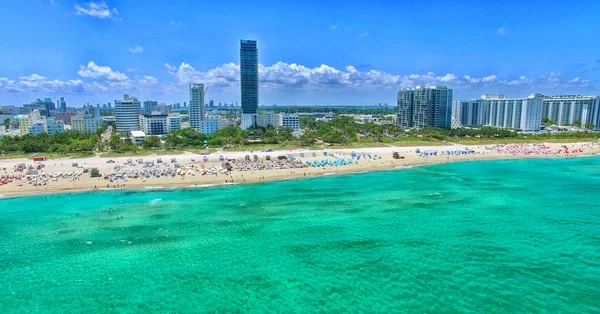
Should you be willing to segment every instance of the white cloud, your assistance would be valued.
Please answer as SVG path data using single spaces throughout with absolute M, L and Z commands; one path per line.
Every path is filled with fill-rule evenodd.
M 102 66 L 96 65 L 92 60 L 85 66 L 80 66 L 79 72 L 77 72 L 79 76 L 90 78 L 101 78 L 113 82 L 120 82 L 127 81 L 129 78 L 124 74 L 117 71 L 113 71 L 109 66 Z
M 6 78 L 0 78 L 0 91 L 4 90 L 12 93 L 29 92 L 46 92 L 50 93 L 54 92 L 75 93 L 101 91 L 98 84 L 89 84 L 79 80 L 69 80 L 65 81 L 56 79 L 52 80 L 37 74 L 32 74 L 28 76 L 21 76 L 18 81 L 10 80 Z
M 83 5 L 75 4 L 75 13 L 78 15 L 85 15 L 95 17 L 102 19 L 109 18 L 116 18 L 120 12 L 115 8 L 110 8 L 104 1 L 100 2 L 93 2 L 93 1 Z
M 207 85 L 225 87 L 231 85 L 239 80 L 239 66 L 232 63 L 225 64 L 221 66 L 205 72 L 198 71 L 189 64 L 182 62 L 179 67 L 168 64 L 164 64 L 168 72 L 175 77 L 178 82 L 186 84 L 195 82 L 209 84 Z
M 332 25 L 331 28 L 332 31 L 334 31 L 340 26 L 338 25 Z
M 588 79 L 582 79 L 581 77 L 577 77 L 568 81 L 568 83 L 573 84 L 586 84 L 592 81 Z
M 151 76 L 145 76 L 140 78 L 138 77 L 134 78 L 136 79 L 138 83 L 145 85 L 156 85 L 158 82 L 159 81 L 155 78 Z
M 448 73 L 444 75 L 437 75 L 432 72 L 417 74 L 395 75 L 381 71 L 373 70 L 363 72 L 358 70 L 353 66 L 348 66 L 343 69 L 338 69 L 325 64 L 312 68 L 293 63 L 278 62 L 270 66 L 259 65 L 259 77 L 261 89 L 268 90 L 343 91 L 393 91 L 400 88 L 409 87 L 435 85 L 446 85 L 458 90 L 480 91 L 484 93 L 500 91 L 510 93 L 511 89 L 519 92 L 524 88 L 535 89 L 539 87 L 542 93 L 548 86 L 548 77 L 544 76 L 534 79 L 523 76 L 500 78 L 494 74 L 478 77 L 470 75 L 458 75 L 454 73 Z M 166 69 L 175 78 L 176 84 L 169 87 L 175 89 L 178 85 L 183 93 L 188 83 L 204 83 L 213 87 L 234 91 L 239 88 L 239 65 L 230 63 L 204 71 L 197 70 L 190 64 L 183 62 L 178 66 L 165 64 Z M 552 88 L 558 89 L 575 85 L 584 86 L 590 86 L 591 81 L 578 78 L 567 80 L 559 74 L 551 73 Z
M 398 75 L 376 70 L 362 71 L 351 65 L 339 69 L 326 64 L 313 67 L 292 63 L 278 62 L 269 66 L 259 65 L 259 77 L 261 91 L 283 95 L 299 95 L 293 92 L 321 97 L 318 95 L 350 95 L 356 93 L 374 93 L 371 95 L 394 95 L 399 88 L 436 85 L 445 85 L 455 89 L 456 93 L 473 95 L 498 92 L 516 96 L 521 96 L 536 92 L 551 94 L 568 93 L 599 93 L 600 89 L 596 81 L 580 77 L 568 77 L 556 72 L 532 78 L 524 76 L 505 77 L 501 78 L 494 74 L 482 76 L 464 75 L 449 73 L 439 75 L 433 72 Z M 50 79 L 43 75 L 35 73 L 12 78 L 0 77 L 0 93 L 31 93 L 32 97 L 39 97 L 40 92 L 73 94 L 78 93 L 136 93 L 142 95 L 153 93 L 186 96 L 188 83 L 203 83 L 210 86 L 218 94 L 235 99 L 239 93 L 240 68 L 237 64 L 227 63 L 217 67 L 203 70 L 198 70 L 188 63 L 182 62 L 178 65 L 165 64 L 165 68 L 172 78 L 165 83 L 150 75 L 138 75 L 131 77 L 108 66 L 103 66 L 91 61 L 85 65 L 81 65 L 77 72 L 79 79 Z
M 360 34 L 357 36 L 361 39 L 369 36 L 369 33 L 368 32 L 364 32 Z
M 486 83 L 496 81 L 497 79 L 496 75 L 488 75 L 490 76 L 483 77 L 480 81 Z
M 170 21 L 170 25 L 173 26 L 180 26 L 182 25 L 182 21 L 172 21 L 174 20 Z
M 500 27 L 496 32 L 497 35 L 502 36 L 506 35 L 508 30 L 506 27 Z
M 132 47 L 128 49 L 130 52 L 135 54 L 136 53 L 140 53 L 144 51 L 144 48 L 138 45 L 139 46 Z

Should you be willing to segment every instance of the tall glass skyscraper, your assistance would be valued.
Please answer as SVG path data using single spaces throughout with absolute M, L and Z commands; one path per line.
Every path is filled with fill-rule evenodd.
M 189 105 L 189 114 L 190 128 L 200 131 L 202 130 L 202 121 L 204 118 L 204 94 L 205 90 L 204 88 L 204 84 L 200 84 L 190 83 L 189 86 L 189 92 L 190 96 Z
M 415 88 L 405 88 L 400 90 L 397 95 L 397 119 L 399 127 L 420 129 L 428 127 L 451 128 L 453 90 L 443 86 L 423 87 L 419 86 Z
M 240 45 L 240 63 L 241 85 L 241 100 L 242 114 L 256 114 L 257 112 L 259 92 L 258 80 L 258 57 L 257 42 L 253 40 L 241 40 Z

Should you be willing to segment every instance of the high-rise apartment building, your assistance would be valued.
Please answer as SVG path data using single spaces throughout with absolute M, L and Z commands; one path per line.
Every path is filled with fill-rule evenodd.
M 158 101 L 147 100 L 143 102 L 143 111 L 146 113 L 150 113 L 153 111 L 155 111 L 158 106 Z
M 67 108 L 66 102 L 64 98 L 65 97 L 60 97 L 58 111 L 63 113 L 66 112 Z
M 457 113 L 454 116 L 458 123 L 463 126 L 487 126 L 517 129 L 525 131 L 536 131 L 541 129 L 543 98 L 538 94 L 534 94 L 526 98 L 506 98 L 502 95 L 483 95 L 481 99 L 456 102 Z
M 140 103 L 138 99 L 125 94 L 124 96 L 124 100 L 115 100 L 115 110 L 116 128 L 117 132 L 122 133 L 127 133 L 133 131 L 140 131 L 140 121 L 139 117 L 140 111 Z
M 257 42 L 254 40 L 240 40 L 240 59 L 241 93 L 242 119 L 241 127 L 245 129 L 251 127 L 255 124 L 255 118 L 259 101 L 259 88 L 258 65 L 258 55 Z
M 398 91 L 397 98 L 397 120 L 400 127 L 421 129 L 427 127 L 451 128 L 453 90 L 443 86 L 423 87 L 419 86 L 415 88 L 405 88 Z
M 543 110 L 542 117 L 555 121 L 559 126 L 568 125 L 572 125 L 580 127 L 584 127 L 589 124 L 593 125 L 593 129 L 600 129 L 600 97 L 596 96 L 566 95 L 561 95 L 557 96 L 541 96 L 543 99 Z
M 193 83 L 189 85 L 189 92 L 190 96 L 189 105 L 189 116 L 190 128 L 194 129 L 200 132 L 202 131 L 202 121 L 204 118 L 204 84 L 195 84 Z

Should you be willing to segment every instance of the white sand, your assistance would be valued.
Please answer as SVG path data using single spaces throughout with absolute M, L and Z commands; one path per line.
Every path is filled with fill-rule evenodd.
M 477 154 L 450 156 L 443 155 L 422 157 L 415 152 L 419 148 L 424 151 L 461 150 L 468 146 L 461 145 L 411 147 L 386 147 L 324 150 L 349 159 L 352 152 L 379 155 L 381 159 L 362 159 L 356 164 L 318 168 L 281 169 L 252 171 L 234 171 L 229 175 L 202 175 L 153 178 L 144 178 L 121 180 L 112 183 L 102 178 L 90 178 L 88 174 L 84 174 L 77 180 L 60 179 L 56 181 L 48 181 L 46 185 L 37 186 L 21 181 L 21 187 L 16 181 L 0 186 L 0 195 L 7 196 L 76 191 L 95 189 L 176 187 L 205 186 L 229 183 L 259 182 L 297 178 L 302 177 L 392 169 L 418 165 L 470 160 L 523 158 L 544 158 L 573 157 L 600 153 L 600 146 L 596 143 L 566 143 L 570 150 L 583 149 L 582 153 L 568 154 L 510 154 L 496 152 L 490 148 L 494 145 L 473 145 L 467 147 Z M 59 172 L 82 171 L 71 166 L 74 161 L 80 166 L 97 167 L 102 175 L 110 173 L 115 166 L 124 164 L 130 159 L 155 160 L 160 157 L 163 162 L 172 165 L 170 160 L 174 157 L 181 166 L 187 167 L 193 164 L 197 166 L 203 164 L 207 167 L 220 166 L 219 155 L 232 159 L 243 158 L 247 155 L 256 155 L 262 160 L 267 154 L 273 158 L 290 155 L 305 160 L 324 160 L 323 151 L 301 150 L 287 150 L 268 152 L 219 152 L 208 155 L 209 161 L 205 163 L 201 160 L 204 156 L 188 152 L 184 154 L 174 155 L 105 158 L 101 157 L 79 158 L 60 158 L 45 161 L 42 172 L 48 174 Z M 0 160 L 0 167 L 0 175 L 23 174 L 12 170 L 18 163 L 35 164 L 31 159 L 18 159 Z M 547 144 L 555 152 L 561 149 L 563 144 Z M 392 159 L 392 152 L 397 152 L 406 159 Z M 116 163 L 107 163 L 111 158 Z M 305 158 L 299 156 L 304 152 Z M 142 168 L 142 164 L 134 167 Z

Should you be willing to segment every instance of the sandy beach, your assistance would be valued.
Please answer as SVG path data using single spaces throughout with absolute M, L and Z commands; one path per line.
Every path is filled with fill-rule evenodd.
M 184 154 L 176 155 L 106 158 L 101 157 L 53 159 L 34 163 L 32 159 L 14 159 L 0 160 L 0 176 L 10 179 L 0 186 L 0 196 L 14 196 L 94 190 L 135 189 L 153 189 L 173 187 L 201 187 L 226 184 L 250 183 L 381 170 L 389 170 L 420 165 L 477 160 L 528 158 L 567 158 L 589 155 L 600 154 L 600 144 L 587 142 L 562 144 L 558 143 L 543 144 L 483 145 L 453 145 L 429 147 L 388 147 L 349 149 L 335 149 L 318 151 L 308 150 L 296 150 L 265 152 L 219 152 L 204 156 L 188 152 Z M 266 162 L 267 156 L 276 161 L 278 156 L 287 156 L 279 164 L 268 162 L 271 169 L 251 170 Z M 342 160 L 347 164 L 315 166 L 306 163 Z M 102 176 L 93 178 L 85 169 L 97 168 Z M 227 171 L 220 159 L 221 156 L 233 166 L 232 171 Z M 164 175 L 144 175 L 136 178 L 132 175 L 145 171 Z M 302 168 L 285 168 L 291 165 L 290 156 L 294 159 L 294 166 L 302 165 Z M 34 175 L 27 174 L 27 169 L 38 168 Z M 397 152 L 401 159 L 393 159 L 393 152 Z M 18 171 L 17 165 L 25 166 L 24 170 Z M 159 157 L 162 162 L 156 162 Z M 140 158 L 143 162 L 137 163 Z

